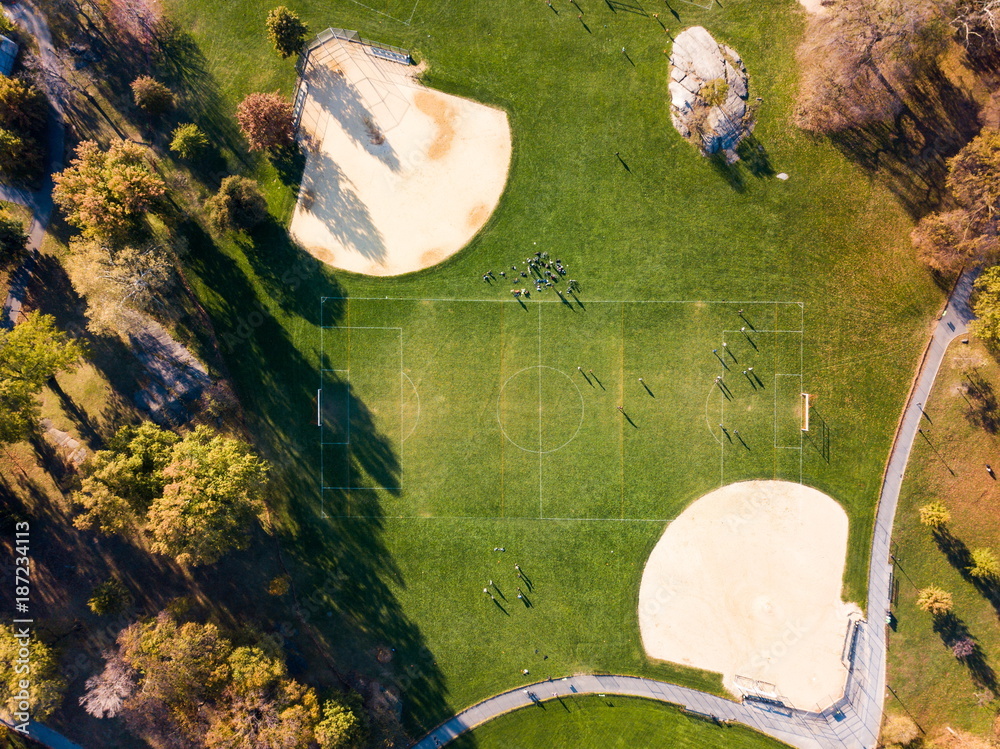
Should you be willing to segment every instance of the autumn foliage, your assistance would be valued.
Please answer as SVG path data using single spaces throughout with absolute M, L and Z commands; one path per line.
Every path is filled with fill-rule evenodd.
M 249 142 L 251 151 L 278 151 L 292 146 L 295 134 L 293 110 L 291 102 L 279 93 L 258 93 L 249 94 L 239 105 L 236 116 L 242 132 Z
M 66 170 L 54 176 L 53 200 L 67 214 L 67 220 L 88 237 L 118 238 L 136 226 L 145 212 L 154 208 L 165 193 L 165 186 L 162 179 L 152 171 L 146 159 L 146 149 L 134 143 L 120 139 L 104 152 L 95 141 L 84 141 L 78 146 L 75 157 Z

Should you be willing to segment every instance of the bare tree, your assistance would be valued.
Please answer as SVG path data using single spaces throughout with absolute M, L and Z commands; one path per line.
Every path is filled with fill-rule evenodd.
M 951 24 L 957 31 L 964 45 L 971 54 L 983 55 L 995 52 L 1000 44 L 1000 0 L 959 0 L 954 8 Z
M 136 691 L 136 672 L 127 665 L 116 652 L 104 652 L 103 656 L 106 660 L 105 668 L 101 673 L 87 679 L 85 683 L 86 693 L 78 700 L 87 713 L 97 718 L 114 717 L 120 713 L 126 700 Z
M 941 39 L 933 33 L 934 7 L 928 0 L 840 0 L 827 14 L 811 16 L 803 42 L 798 51 L 802 72 L 798 109 L 796 115 L 797 123 L 806 130 L 830 133 L 888 120 L 905 108 L 904 98 L 906 90 L 936 52 Z

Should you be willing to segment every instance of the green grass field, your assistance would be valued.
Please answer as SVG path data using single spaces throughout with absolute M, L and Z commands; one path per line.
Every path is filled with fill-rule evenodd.
M 560 302 L 552 292 L 525 301 L 431 301 L 348 299 L 343 323 L 323 328 L 322 482 L 331 506 L 322 509 L 332 514 L 422 518 L 509 518 L 665 521 L 677 516 L 688 499 L 719 485 L 752 478 L 800 480 L 803 461 L 801 414 L 802 307 L 794 303 L 750 303 Z M 352 459 L 351 434 L 381 433 L 399 465 L 374 471 Z M 444 437 L 462 444 L 463 471 L 440 459 L 439 446 Z M 663 455 L 686 453 L 684 463 L 664 464 Z M 663 484 L 673 487 L 673 498 L 664 498 Z
M 610 696 L 606 697 L 579 697 L 544 702 L 540 707 L 519 710 L 491 721 L 448 745 L 458 749 L 508 749 L 516 747 L 541 747 L 591 749 L 669 746 L 680 749 L 776 749 L 786 745 L 739 726 L 718 726 L 699 718 L 685 714 L 675 707 L 640 699 Z
M 882 469 L 905 393 L 941 293 L 914 261 L 907 236 L 913 221 L 891 192 L 826 141 L 806 136 L 791 123 L 796 83 L 794 50 L 804 23 L 793 0 L 732 0 L 705 10 L 683 3 L 578 1 L 584 17 L 567 0 L 433 3 L 381 2 L 371 10 L 348 0 L 290 2 L 316 30 L 331 26 L 359 29 L 366 37 L 406 47 L 428 63 L 427 85 L 501 107 L 510 114 L 515 149 L 506 191 L 488 225 L 464 250 L 433 269 L 399 278 L 363 278 L 322 268 L 290 244 L 282 226 L 295 202 L 295 187 L 264 161 L 244 155 L 221 124 L 249 90 L 293 90 L 293 65 L 274 56 L 263 33 L 265 0 L 171 0 L 166 5 L 192 34 L 186 95 L 201 107 L 194 117 L 236 153 L 231 162 L 262 180 L 278 222 L 246 239 L 215 240 L 189 226 L 188 278 L 214 321 L 259 445 L 276 464 L 276 513 L 298 590 L 326 614 L 313 619 L 339 663 L 402 688 L 407 723 L 416 734 L 466 705 L 530 679 L 590 670 L 649 675 L 719 692 L 719 677 L 647 660 L 639 640 L 636 606 L 641 569 L 664 524 L 697 496 L 725 482 L 759 475 L 799 479 L 840 500 L 852 520 L 844 596 L 863 601 L 870 532 Z M 666 88 L 668 38 L 653 12 L 672 30 L 699 23 L 743 55 L 760 108 L 755 162 L 728 168 L 700 156 L 670 127 Z M 518 305 L 504 288 L 487 288 L 481 274 L 518 262 L 540 248 L 563 260 L 583 286 L 576 312 L 549 297 Z M 731 403 L 711 390 L 721 367 L 710 352 L 725 340 L 760 363 L 761 393 L 730 371 Z M 792 430 L 800 389 L 813 395 L 812 429 L 797 448 Z M 761 329 L 802 331 L 757 336 L 757 352 L 739 339 L 733 302 Z M 513 599 L 515 561 L 532 580 L 531 609 Z M 750 450 L 719 440 L 717 414 L 744 434 Z M 508 595 L 503 612 L 481 592 L 490 578 Z M 392 665 L 378 666 L 372 655 L 379 644 L 397 648 Z M 605 390 L 582 381 L 575 367 L 594 370 Z M 354 327 L 393 329 L 358 334 Z M 784 170 L 787 183 L 766 176 Z
M 897 563 L 898 596 L 895 610 L 899 626 L 889 639 L 888 680 L 903 702 L 888 702 L 888 708 L 900 712 L 908 709 L 929 734 L 942 730 L 946 725 L 993 737 L 996 703 L 981 698 L 989 685 L 955 657 L 945 642 L 954 635 L 936 630 L 931 616 L 916 607 L 917 589 L 937 585 L 953 594 L 955 617 L 978 644 L 983 675 L 990 675 L 1000 662 L 1000 635 L 995 607 L 976 589 L 965 571 L 955 567 L 919 520 L 918 508 L 934 500 L 942 501 L 952 513 L 951 532 L 966 549 L 985 547 L 1000 550 L 997 504 L 1000 488 L 984 469 L 987 462 L 996 466 L 998 446 L 995 396 L 1000 388 L 1000 366 L 979 343 L 952 343 L 925 409 L 924 437 L 918 434 L 903 483 L 893 541 Z M 988 397 L 976 398 L 977 391 Z

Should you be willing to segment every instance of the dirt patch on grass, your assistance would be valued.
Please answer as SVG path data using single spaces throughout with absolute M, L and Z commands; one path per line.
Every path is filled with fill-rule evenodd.
M 848 518 L 839 503 L 814 488 L 785 481 L 747 481 L 723 487 L 697 500 L 669 525 L 647 561 L 639 592 L 639 622 L 644 646 L 650 657 L 722 673 L 726 688 L 739 695 L 739 676 L 774 684 L 783 701 L 804 709 L 824 708 L 842 695 L 847 672 L 841 658 L 850 616 L 859 612 L 857 607 L 840 600 L 847 546 Z
M 318 259 L 337 268 L 370 275 L 395 275 L 419 270 L 439 262 L 461 249 L 483 227 L 497 204 L 506 182 L 512 151 L 510 127 L 505 113 L 475 102 L 428 89 L 415 80 L 416 68 L 373 57 L 360 44 L 341 44 L 328 48 L 331 58 L 306 72 L 309 93 L 304 103 L 301 130 L 308 138 L 307 159 L 300 192 L 290 229 L 295 239 Z

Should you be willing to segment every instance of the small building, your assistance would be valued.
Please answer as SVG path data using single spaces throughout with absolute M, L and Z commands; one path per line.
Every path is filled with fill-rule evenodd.
M 10 76 L 13 69 L 15 60 L 17 56 L 19 49 L 18 45 L 12 40 L 0 34 L 0 75 L 6 76 Z

